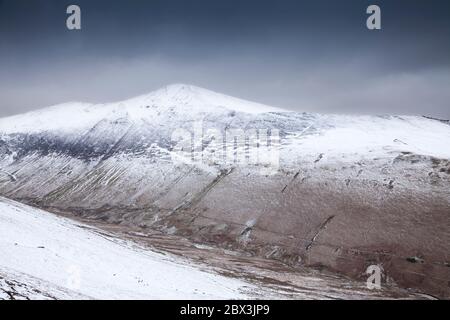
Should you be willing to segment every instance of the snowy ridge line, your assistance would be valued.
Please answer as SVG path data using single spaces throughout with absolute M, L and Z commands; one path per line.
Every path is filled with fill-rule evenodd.
M 179 112 L 186 114 L 197 113 L 213 113 L 218 112 L 225 113 L 233 111 L 254 114 L 273 112 L 289 112 L 285 110 L 228 96 L 195 86 L 182 84 L 174 84 L 141 96 L 113 103 L 96 104 L 81 102 L 70 102 L 56 105 L 22 114 L 0 119 L 0 133 L 27 132 L 37 132 L 53 130 L 80 130 L 84 131 L 103 120 L 112 121 L 119 119 L 128 119 L 139 122 L 143 120 L 152 121 L 155 115 L 155 107 L 160 112 L 172 113 L 175 108 Z
M 370 152 L 385 154 L 389 147 L 392 151 L 406 151 L 450 160 L 450 147 L 446 141 L 450 141 L 450 130 L 447 124 L 430 118 L 414 116 L 361 116 L 310 114 L 289 111 L 271 107 L 231 97 L 189 85 L 177 84 L 160 89 L 148 94 L 120 102 L 104 104 L 68 103 L 46 108 L 15 116 L 0 119 L 0 147 L 2 142 L 14 141 L 13 133 L 27 137 L 35 135 L 42 138 L 64 141 L 69 137 L 71 146 L 87 147 L 99 143 L 109 144 L 109 151 L 102 153 L 103 157 L 109 157 L 124 140 L 136 138 L 140 135 L 163 150 L 166 146 L 157 145 L 162 141 L 171 141 L 171 134 L 180 128 L 190 130 L 185 124 L 205 121 L 205 130 L 212 126 L 225 131 L 233 124 L 232 128 L 279 129 L 282 135 L 281 142 L 282 157 L 292 163 L 291 157 L 323 153 L 330 155 L 352 154 L 366 155 Z M 140 145 L 135 154 L 150 152 Z

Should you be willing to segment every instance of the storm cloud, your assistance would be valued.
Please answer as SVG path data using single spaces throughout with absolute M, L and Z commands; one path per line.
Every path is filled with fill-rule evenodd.
M 104 102 L 125 99 L 173 83 L 188 83 L 242 98 L 293 110 L 327 113 L 392 114 L 416 114 L 450 119 L 450 3 L 444 0 L 330 1 L 199 0 L 105 1 L 46 1 L 0 0 L 0 117 L 68 101 Z M 66 7 L 71 4 L 80 5 L 82 14 L 82 30 L 69 32 L 66 27 Z M 382 30 L 366 29 L 366 7 L 371 4 L 378 4 L 382 11 Z

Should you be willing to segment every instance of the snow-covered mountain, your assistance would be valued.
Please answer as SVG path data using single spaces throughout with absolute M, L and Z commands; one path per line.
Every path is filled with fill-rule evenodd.
M 450 279 L 450 218 L 450 126 L 442 122 L 415 116 L 360 116 L 326 115 L 292 112 L 245 101 L 187 85 L 172 85 L 149 94 L 117 103 L 103 104 L 72 103 L 60 105 L 0 120 L 0 195 L 48 209 L 116 223 L 141 230 L 156 229 L 224 247 L 236 248 L 258 255 L 282 260 L 294 265 L 321 265 L 360 278 L 369 264 L 382 263 L 389 276 L 403 285 L 414 286 L 442 296 L 449 296 L 449 287 L 441 279 Z

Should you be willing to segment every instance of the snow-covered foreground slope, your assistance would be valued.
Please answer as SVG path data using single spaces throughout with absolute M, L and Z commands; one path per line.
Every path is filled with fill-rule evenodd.
M 83 225 L 13 201 L 0 198 L 0 298 L 9 298 L 6 291 L 17 298 L 34 298 L 38 299 L 53 298 L 68 299 L 73 298 L 126 299 L 235 299 L 251 297 L 252 285 L 244 282 L 201 270 L 183 260 L 146 250 L 130 242 L 122 241 L 107 234 L 103 234 Z

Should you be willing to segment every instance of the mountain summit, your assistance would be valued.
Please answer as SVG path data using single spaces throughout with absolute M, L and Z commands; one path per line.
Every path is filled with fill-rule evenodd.
M 94 125 L 103 119 L 110 119 L 127 118 L 131 120 L 143 120 L 152 121 L 162 113 L 175 113 L 179 115 L 185 115 L 189 118 L 191 114 L 220 113 L 232 111 L 253 114 L 272 112 L 287 112 L 285 110 L 228 96 L 195 86 L 183 84 L 173 84 L 144 95 L 113 103 L 95 104 L 80 102 L 65 103 L 41 109 L 23 114 L 0 119 L 0 132 L 36 132 L 52 130 L 60 130 L 65 131 L 75 129 L 84 130 Z
M 202 88 L 191 85 L 183 84 L 173 84 L 150 93 L 124 102 L 125 103 L 136 103 L 143 102 L 159 105 L 180 107 L 181 106 L 187 106 L 195 109 L 204 111 L 209 110 L 210 112 L 212 108 L 225 108 L 230 110 L 254 114 L 270 112 L 286 112 L 286 110 L 265 105 L 237 98 L 226 95 Z

